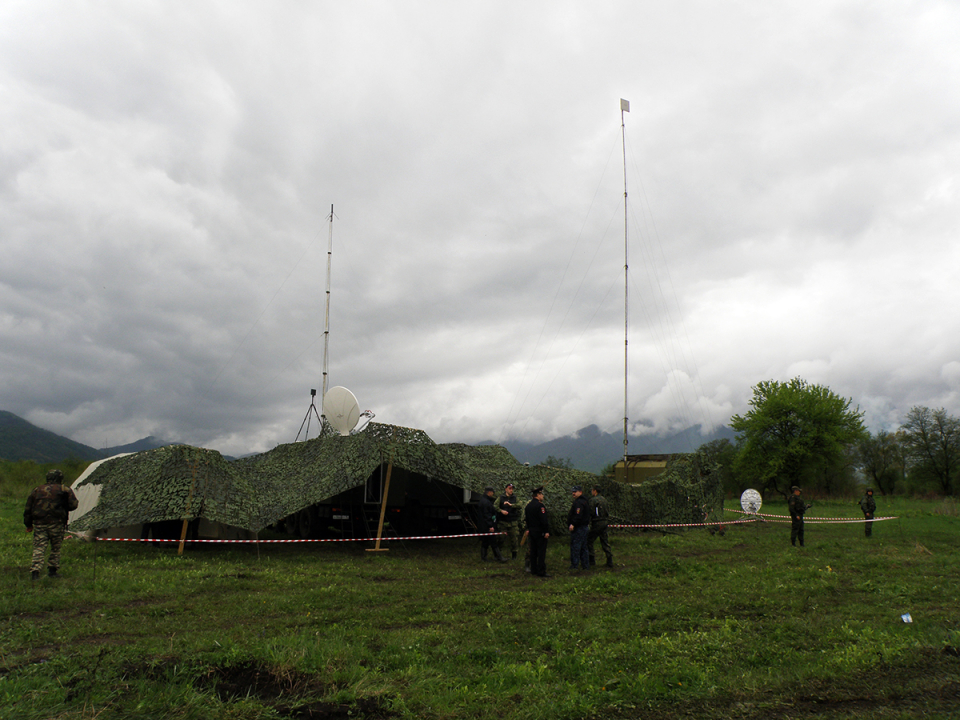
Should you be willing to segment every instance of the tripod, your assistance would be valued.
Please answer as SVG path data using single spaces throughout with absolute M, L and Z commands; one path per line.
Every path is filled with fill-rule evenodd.
M 304 427 L 306 427 L 306 431 L 304 434 L 304 442 L 309 438 L 309 429 L 311 418 L 311 411 L 316 418 L 319 426 L 322 432 L 323 421 L 315 406 L 316 389 L 311 389 L 311 402 L 297 435 L 295 442 L 299 441 L 301 432 L 304 432 Z

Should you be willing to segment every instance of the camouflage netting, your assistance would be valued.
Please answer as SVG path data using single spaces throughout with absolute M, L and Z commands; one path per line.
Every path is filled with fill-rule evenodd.
M 718 473 L 697 454 L 677 456 L 661 475 L 635 488 L 582 471 L 521 464 L 502 446 L 437 445 L 423 431 L 371 422 L 362 432 L 343 437 L 325 425 L 320 436 L 313 440 L 280 446 L 268 452 L 230 463 L 217 452 L 186 446 L 172 446 L 113 459 L 98 467 L 83 484 L 102 485 L 98 507 L 71 524 L 71 529 L 84 530 L 199 517 L 256 532 L 304 508 L 360 486 L 382 465 L 392 461 L 395 467 L 480 494 L 489 485 L 499 493 L 512 482 L 521 501 L 529 500 L 532 489 L 542 485 L 554 532 L 562 533 L 571 501 L 570 488 L 579 484 L 586 494 L 595 483 L 608 500 L 613 520 L 632 524 L 701 522 L 707 512 L 719 511 L 723 503 Z
M 320 436 L 313 440 L 279 446 L 269 452 L 235 461 L 237 472 L 251 479 L 257 488 L 265 521 L 261 527 L 271 524 L 303 508 L 364 484 L 369 476 L 379 467 L 392 459 L 394 465 L 430 478 L 465 487 L 464 470 L 422 431 L 372 422 L 362 432 L 343 437 L 325 425 Z
M 203 516 L 208 520 L 244 528 L 262 527 L 263 521 L 259 500 L 248 479 L 222 457 L 219 452 L 177 444 L 110 460 L 99 466 L 81 485 L 101 485 L 100 499 L 97 506 L 70 525 L 71 530 L 81 531 Z

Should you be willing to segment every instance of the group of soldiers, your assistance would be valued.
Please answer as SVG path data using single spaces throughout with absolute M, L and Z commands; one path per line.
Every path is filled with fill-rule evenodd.
M 799 546 L 804 547 L 804 513 L 812 506 L 801 499 L 801 488 L 793 485 L 788 501 L 788 509 L 791 519 L 791 544 L 795 547 L 799 541 Z M 864 496 L 858 503 L 865 517 L 864 530 L 866 538 L 872 537 L 872 527 L 876 509 L 876 504 L 872 488 L 867 488 Z
M 530 500 L 524 502 L 516 497 L 514 484 L 508 484 L 500 497 L 496 499 L 495 488 L 487 486 L 478 503 L 477 525 L 481 534 L 481 560 L 486 561 L 491 552 L 497 562 L 508 562 L 501 551 L 501 535 L 503 534 L 512 559 L 517 559 L 522 546 L 526 544 L 525 571 L 540 577 L 550 577 L 546 568 L 546 553 L 550 532 L 549 514 L 543 502 L 543 486 L 533 489 Z M 570 569 L 586 570 L 595 565 L 594 542 L 599 539 L 608 567 L 613 568 L 613 557 L 608 535 L 609 514 L 606 499 L 601 495 L 598 487 L 591 488 L 591 497 L 586 499 L 580 486 L 572 486 L 571 491 L 573 499 L 567 518 L 567 524 L 571 537 Z

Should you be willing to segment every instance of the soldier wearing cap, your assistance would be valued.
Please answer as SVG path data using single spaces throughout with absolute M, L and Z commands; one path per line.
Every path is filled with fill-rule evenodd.
M 499 528 L 507 535 L 507 542 L 510 548 L 512 560 L 517 558 L 520 545 L 519 524 L 521 506 L 515 495 L 515 486 L 511 483 L 505 487 L 504 493 L 497 502 L 497 509 L 499 513 Z
M 866 520 L 864 524 L 865 530 L 865 537 L 871 537 L 873 520 L 876 508 L 876 503 L 874 497 L 872 488 L 867 488 L 865 495 L 859 502 L 859 504 Z
M 499 562 L 507 562 L 501 555 L 497 526 L 497 512 L 494 506 L 494 487 L 486 487 L 484 493 L 480 498 L 478 503 L 477 522 L 478 529 L 481 533 L 485 533 L 481 538 L 481 560 L 486 561 L 489 549 L 493 550 L 494 557 Z
M 788 500 L 788 509 L 791 519 L 791 545 L 796 546 L 797 540 L 802 548 L 804 545 L 804 521 L 803 517 L 806 511 L 809 507 L 800 496 L 801 490 L 797 485 L 791 488 L 792 493 Z
M 24 514 L 24 521 L 26 532 L 33 532 L 33 548 L 31 568 L 32 580 L 38 580 L 42 567 L 48 543 L 50 547 L 48 566 L 49 577 L 59 577 L 60 553 L 70 512 L 78 507 L 78 501 L 72 490 L 62 483 L 63 475 L 59 468 L 49 472 L 46 477 L 46 483 L 35 488 L 27 499 Z
M 551 577 L 547 574 L 545 561 L 549 532 L 549 519 L 546 508 L 543 502 L 543 486 L 532 490 L 532 500 L 525 506 L 524 515 L 530 544 L 531 556 L 531 572 L 535 575 L 542 577 Z
M 609 518 L 609 514 L 605 498 L 600 493 L 600 489 L 594 485 L 591 490 L 591 497 L 589 501 L 590 513 L 590 529 L 588 537 L 588 550 L 590 565 L 595 567 L 596 563 L 594 548 L 594 541 L 599 538 L 602 550 L 606 557 L 606 567 L 614 568 L 612 550 L 609 542 L 607 529 Z
M 575 570 L 579 567 L 586 571 L 590 566 L 587 540 L 589 533 L 590 514 L 588 504 L 580 486 L 574 486 L 570 489 L 574 498 L 567 516 L 568 529 L 571 533 L 570 550 L 570 569 Z

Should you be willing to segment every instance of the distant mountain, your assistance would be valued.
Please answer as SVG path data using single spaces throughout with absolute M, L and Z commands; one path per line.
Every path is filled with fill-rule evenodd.
M 67 459 L 94 460 L 104 457 L 101 451 L 37 427 L 10 412 L 0 410 L 0 458 L 12 461 L 29 460 L 41 463 L 61 462 Z
M 527 443 L 519 441 L 506 441 L 502 443 L 520 462 L 539 463 L 549 456 L 561 459 L 569 459 L 575 468 L 596 473 L 623 456 L 623 434 L 603 433 L 596 424 L 579 429 L 574 435 L 554 439 L 543 443 Z M 701 445 L 716 439 L 735 440 L 735 433 L 724 425 L 709 433 L 703 434 L 699 424 L 678 433 L 666 436 L 629 436 L 628 450 L 630 455 L 688 452 L 695 450 Z
M 29 460 L 41 463 L 61 462 L 73 458 L 81 460 L 96 460 L 122 453 L 138 452 L 177 443 L 173 443 L 150 436 L 129 444 L 102 449 L 97 449 L 87 446 L 33 425 L 15 414 L 5 411 L 0 411 L 0 458 L 12 461 Z

